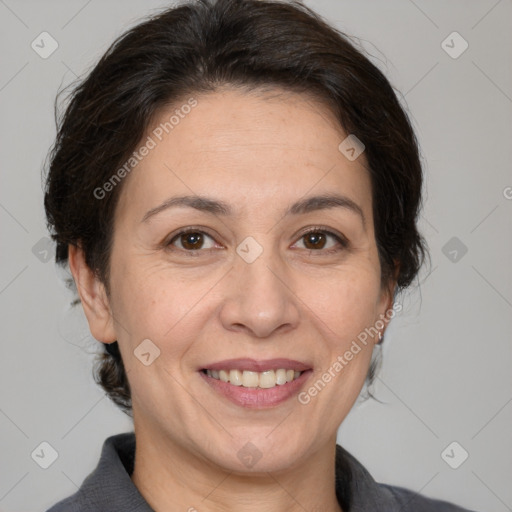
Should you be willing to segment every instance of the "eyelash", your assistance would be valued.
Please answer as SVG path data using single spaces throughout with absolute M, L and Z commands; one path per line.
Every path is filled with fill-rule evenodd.
M 327 250 L 319 249 L 318 250 L 312 249 L 304 249 L 312 253 L 318 252 L 320 256 L 328 254 L 333 254 L 348 248 L 349 244 L 348 240 L 346 238 L 331 231 L 325 227 L 321 226 L 315 226 L 310 228 L 301 234 L 298 239 L 299 240 L 312 233 L 322 233 L 333 237 L 339 244 L 342 248 L 332 248 Z M 213 236 L 203 230 L 193 227 L 189 227 L 182 230 L 174 235 L 169 241 L 165 243 L 165 247 L 171 247 L 174 241 L 183 235 L 190 233 L 196 233 L 206 235 L 213 240 Z M 183 250 L 178 248 L 170 250 L 175 251 L 179 251 L 184 253 L 190 257 L 196 257 L 201 256 L 201 252 L 209 251 L 214 249 Z

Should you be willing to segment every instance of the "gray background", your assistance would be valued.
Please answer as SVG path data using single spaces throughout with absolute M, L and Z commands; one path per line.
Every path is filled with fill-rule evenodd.
M 369 1 L 312 0 L 306 2 L 350 35 L 355 35 L 403 96 L 420 139 L 427 177 L 425 207 L 420 224 L 432 253 L 432 267 L 424 267 L 419 284 L 403 299 L 404 311 L 392 321 L 384 347 L 384 364 L 373 392 L 383 403 L 371 400 L 357 404 L 341 427 L 338 440 L 371 471 L 376 480 L 402 486 L 477 510 L 500 512 L 512 509 L 512 388 L 511 384 L 512 242 L 512 128 L 512 1 Z M 90 374 L 97 343 L 90 337 L 80 309 L 69 312 L 70 294 L 62 283 L 45 244 L 46 233 L 42 204 L 41 167 L 55 134 L 52 104 L 57 90 L 90 69 L 114 38 L 165 1 L 28 1 L 0 0 L 0 33 L 2 52 L 0 79 L 1 186 L 0 193 L 1 252 L 0 303 L 3 348 L 0 363 L 0 511 L 41 511 L 73 492 L 96 465 L 105 437 L 132 429 L 131 421 L 107 399 Z M 55 448 L 59 458 L 47 469 L 42 469 L 30 456 L 43 440 Z M 49 31 L 60 47 L 44 60 L 30 46 L 42 31 Z M 448 465 L 440 454 L 454 440 L 470 454 L 457 470 Z M 455 30 L 470 44 L 458 58 L 450 57 L 440 44 Z M 452 52 L 462 49 L 461 40 L 448 41 Z M 460 461 L 460 447 L 449 453 L 452 463 Z

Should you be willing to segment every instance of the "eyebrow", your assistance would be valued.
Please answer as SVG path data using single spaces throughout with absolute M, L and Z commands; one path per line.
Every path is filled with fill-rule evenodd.
M 152 217 L 165 210 L 175 207 L 189 207 L 207 213 L 226 217 L 233 216 L 233 211 L 230 205 L 222 201 L 203 196 L 190 195 L 169 198 L 159 205 L 146 212 L 141 222 L 146 222 Z M 320 210 L 336 208 L 341 208 L 355 213 L 360 216 L 364 227 L 367 223 L 361 207 L 351 199 L 343 195 L 331 194 L 324 194 L 301 199 L 289 207 L 284 214 L 284 216 L 304 214 Z

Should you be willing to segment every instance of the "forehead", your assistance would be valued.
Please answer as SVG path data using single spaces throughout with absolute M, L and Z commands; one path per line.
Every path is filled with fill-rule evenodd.
M 118 208 L 122 212 L 129 205 L 131 211 L 148 209 L 174 195 L 207 195 L 220 198 L 227 198 L 235 213 L 241 215 L 279 205 L 284 206 L 304 195 L 339 192 L 359 203 L 364 210 L 371 208 L 371 185 L 363 154 L 352 162 L 337 148 L 347 136 L 327 107 L 309 96 L 283 91 L 245 91 L 226 89 L 203 95 L 193 95 L 161 110 L 154 117 L 141 143 L 153 146 L 130 173 L 126 179 Z M 190 98 L 194 98 L 195 106 L 184 108 L 190 103 Z

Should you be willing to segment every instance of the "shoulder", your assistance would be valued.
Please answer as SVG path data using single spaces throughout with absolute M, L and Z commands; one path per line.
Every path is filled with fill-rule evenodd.
M 377 484 L 383 491 L 387 491 L 393 496 L 402 512 L 412 511 L 410 512 L 476 512 L 456 505 L 446 501 L 429 498 L 413 491 L 402 487 L 385 484 Z
M 377 482 L 363 465 L 351 454 L 341 446 L 337 444 L 336 457 L 336 477 L 337 495 L 341 505 L 348 510 L 366 511 L 381 510 L 388 512 L 475 512 L 442 500 L 430 498 L 406 488 Z
M 49 509 L 45 512 L 82 512 L 86 511 L 90 512 L 107 510 L 103 507 L 105 496 L 101 496 L 98 488 L 92 487 L 86 484 L 94 473 L 92 473 L 84 482 L 81 488 L 77 490 L 74 494 L 56 503 Z
M 111 436 L 104 441 L 100 459 L 96 468 L 86 477 L 81 486 L 75 493 L 52 506 L 47 512 L 87 512 L 106 511 L 111 512 L 115 511 L 132 512 L 152 512 L 151 508 L 139 492 L 131 480 L 130 476 L 133 470 L 135 447 L 135 436 L 133 432 L 129 432 Z
M 81 512 L 83 509 L 83 504 L 78 492 L 73 495 L 57 503 L 45 512 Z
M 86 511 L 90 512 L 104 510 L 103 505 L 102 496 L 99 495 L 98 490 L 100 489 L 92 489 L 85 484 L 91 477 L 90 475 L 84 482 L 84 484 L 72 495 L 67 497 L 56 503 L 49 509 L 45 512 L 82 512 Z

